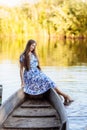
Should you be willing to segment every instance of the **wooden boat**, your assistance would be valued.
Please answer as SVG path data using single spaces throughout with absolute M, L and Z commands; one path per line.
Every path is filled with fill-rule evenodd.
M 0 85 L 0 106 L 2 103 L 2 85 Z
M 28 95 L 23 92 L 23 89 L 20 89 L 7 100 L 0 108 L 0 130 L 68 130 L 68 123 L 66 113 L 62 102 L 61 101 L 60 96 L 56 93 L 54 89 L 52 89 L 48 90 L 45 94 L 37 96 L 32 96 Z

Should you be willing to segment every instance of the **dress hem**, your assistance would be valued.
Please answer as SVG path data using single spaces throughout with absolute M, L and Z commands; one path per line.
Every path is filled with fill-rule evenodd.
M 50 87 L 52 88 L 48 88 L 47 90 L 37 94 L 34 94 L 27 92 L 24 90 L 25 93 L 31 95 L 39 95 L 43 94 L 49 90 L 49 89 L 54 88 L 56 87 Z

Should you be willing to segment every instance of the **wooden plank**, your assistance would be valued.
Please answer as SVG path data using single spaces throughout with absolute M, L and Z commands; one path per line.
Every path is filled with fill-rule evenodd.
M 55 117 L 48 118 L 50 117 L 46 118 L 23 118 L 9 117 L 5 123 L 4 124 L 4 128 L 10 128 L 8 129 L 13 128 L 59 128 L 60 126 L 60 120 L 56 120 L 58 119 Z
M 42 108 L 53 107 L 49 104 L 50 103 L 45 100 L 29 100 L 25 102 L 20 106 L 23 108 L 34 108 L 34 107 L 38 108 L 38 107 Z
M 45 105 L 37 105 L 33 104 L 35 105 L 24 105 L 20 107 L 22 108 L 51 108 L 53 106 Z
M 35 99 L 30 99 L 29 101 L 29 99 L 22 104 L 23 105 L 30 105 L 31 103 L 31 105 L 35 104 L 40 105 L 44 105 L 42 104 L 49 105 L 47 104 L 51 105 L 50 104 L 46 99 L 40 99 L 42 100 L 38 99 L 40 100 L 37 99 L 33 100 Z
M 52 116 L 50 117 L 55 116 L 57 115 L 57 114 L 55 109 L 51 108 L 28 108 L 30 109 L 26 108 L 19 108 L 17 109 L 13 112 L 12 116 L 21 117 L 41 117 L 41 116 L 45 117 Z
M 23 128 L 25 129 L 20 128 L 16 129 L 18 128 L 12 129 L 14 128 L 11 129 L 4 128 L 0 129 L 1 130 L 60 130 L 60 128 L 45 128 L 47 129 L 43 128 Z

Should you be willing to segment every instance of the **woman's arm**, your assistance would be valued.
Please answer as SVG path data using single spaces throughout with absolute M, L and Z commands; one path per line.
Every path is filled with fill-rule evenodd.
M 24 69 L 23 71 L 24 66 L 23 68 L 23 63 L 20 62 L 20 73 L 21 83 L 21 87 L 24 87 L 24 83 L 23 74 Z

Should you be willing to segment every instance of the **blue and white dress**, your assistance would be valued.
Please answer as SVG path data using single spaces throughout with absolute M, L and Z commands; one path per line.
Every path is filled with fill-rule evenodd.
M 24 76 L 23 74 L 25 86 L 24 87 L 24 92 L 31 95 L 38 95 L 43 93 L 47 91 L 47 90 L 51 88 L 55 88 L 56 86 L 56 84 L 48 77 L 39 69 L 37 68 L 38 64 L 38 60 L 37 59 L 34 55 L 35 54 L 31 53 L 30 58 L 30 68 L 27 72 L 27 70 L 24 70 Z M 24 60 L 24 55 L 21 55 L 20 58 L 20 62 L 23 62 Z

